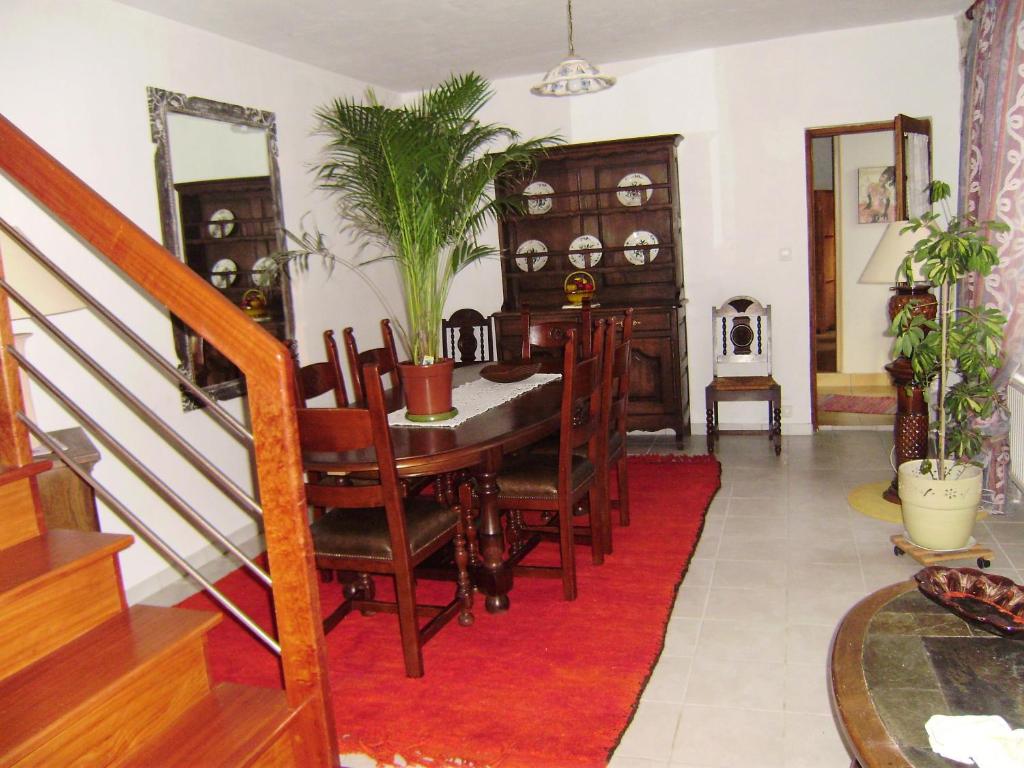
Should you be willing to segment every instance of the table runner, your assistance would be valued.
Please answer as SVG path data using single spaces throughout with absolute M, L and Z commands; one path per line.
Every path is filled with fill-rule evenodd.
M 458 413 L 454 418 L 436 422 L 414 422 L 405 418 L 405 408 L 395 411 L 389 415 L 389 426 L 437 427 L 452 428 L 484 412 L 546 383 L 560 378 L 561 374 L 551 374 L 537 373 L 519 382 L 509 383 L 496 383 L 481 378 L 453 388 L 452 402 Z

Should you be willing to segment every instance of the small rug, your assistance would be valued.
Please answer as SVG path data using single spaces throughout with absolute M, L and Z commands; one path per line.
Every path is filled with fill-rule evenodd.
M 828 412 L 854 413 L 888 415 L 896 413 L 896 398 L 884 396 L 868 396 L 829 394 L 821 398 L 820 403 L 821 410 Z
M 901 505 L 892 503 L 883 498 L 882 493 L 889 487 L 891 480 L 864 484 L 853 489 L 848 495 L 848 502 L 853 509 L 867 516 L 890 523 L 902 525 L 903 519 Z M 979 510 L 977 519 L 982 521 L 988 514 L 983 510 Z
M 368 755 L 382 764 L 414 763 L 465 768 L 589 768 L 605 765 L 633 716 L 645 684 L 661 653 L 675 596 L 701 532 L 706 511 L 720 484 L 720 464 L 711 456 L 642 456 L 629 458 L 632 523 L 614 530 L 614 551 L 601 566 L 592 566 L 588 547 L 577 547 L 578 599 L 564 602 L 559 579 L 516 578 L 508 613 L 488 615 L 479 596 L 474 605 L 475 624 L 463 628 L 453 621 L 424 647 L 425 678 L 406 679 L 395 615 L 349 616 L 326 636 L 330 683 L 341 753 Z M 227 615 L 208 637 L 208 653 L 213 679 L 271 687 L 281 685 L 278 660 Z M 218 582 L 218 587 L 265 627 L 271 626 L 267 594 L 244 571 L 237 571 Z M 453 586 L 422 580 L 421 599 L 449 599 Z M 340 601 L 340 587 L 334 582 L 319 585 L 325 612 Z M 181 607 L 218 610 L 204 593 L 183 602 Z

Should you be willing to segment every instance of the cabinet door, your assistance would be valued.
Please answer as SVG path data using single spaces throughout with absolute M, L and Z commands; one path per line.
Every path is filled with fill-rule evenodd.
M 671 337 L 638 338 L 634 336 L 631 343 L 631 356 L 629 413 L 638 415 L 647 414 L 663 414 L 668 412 L 667 405 L 674 403 L 674 358 Z

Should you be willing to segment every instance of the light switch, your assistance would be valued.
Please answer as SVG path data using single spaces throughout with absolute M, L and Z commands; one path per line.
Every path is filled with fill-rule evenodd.
M 792 252 L 790 248 L 782 248 L 779 252 L 779 257 L 780 261 L 786 262 L 792 260 Z

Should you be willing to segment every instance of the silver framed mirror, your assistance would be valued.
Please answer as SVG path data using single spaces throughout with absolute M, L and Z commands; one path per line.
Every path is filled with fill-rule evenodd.
M 168 250 L 192 268 L 275 337 L 283 340 L 293 336 L 293 312 L 285 273 L 273 269 L 271 255 L 285 249 L 275 114 L 267 111 L 149 87 L 147 95 L 163 243 Z M 172 315 L 172 332 L 180 370 L 212 397 L 222 401 L 244 395 L 246 385 L 237 367 Z M 198 402 L 183 391 L 183 407 L 188 410 L 198 407 Z

